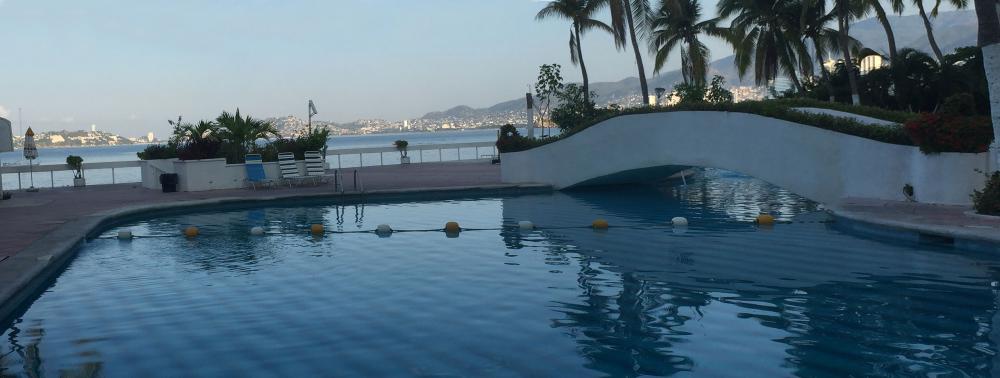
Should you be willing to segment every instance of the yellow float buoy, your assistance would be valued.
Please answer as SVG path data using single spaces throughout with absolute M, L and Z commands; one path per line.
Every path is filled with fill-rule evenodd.
M 310 232 L 314 235 L 320 235 L 324 234 L 324 226 L 321 224 L 312 224 L 310 228 Z
M 775 223 L 775 219 L 772 215 L 766 214 L 760 214 L 757 218 L 756 220 L 757 224 L 762 225 L 772 225 Z
M 199 235 L 199 230 L 197 227 L 193 226 L 189 226 L 183 230 L 185 236 L 191 238 L 195 237 Z
M 596 230 L 604 230 L 609 228 L 609 224 L 607 220 L 601 219 L 597 219 L 592 222 L 592 228 Z
M 461 232 L 461 228 L 457 222 L 451 221 L 452 222 L 447 222 L 443 230 L 447 233 L 457 233 Z

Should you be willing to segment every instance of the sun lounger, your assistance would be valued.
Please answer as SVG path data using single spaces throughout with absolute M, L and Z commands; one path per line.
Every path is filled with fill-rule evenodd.
M 255 190 L 259 186 L 265 187 L 274 184 L 273 180 L 267 178 L 262 163 L 262 158 L 260 154 L 246 154 L 245 159 L 246 178 L 245 180 L 246 184 Z
M 278 162 L 282 181 L 287 182 L 290 188 L 294 184 L 302 182 L 306 177 L 300 173 L 293 153 L 289 152 L 278 153 Z

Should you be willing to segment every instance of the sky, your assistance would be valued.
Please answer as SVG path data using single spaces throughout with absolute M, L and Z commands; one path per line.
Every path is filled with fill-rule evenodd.
M 11 119 L 17 131 L 18 109 L 22 109 L 24 128 L 31 126 L 40 131 L 89 129 L 90 125 L 127 136 L 169 133 L 167 121 L 183 114 L 185 120 L 212 119 L 222 111 L 240 108 L 242 112 L 260 118 L 294 115 L 304 119 L 309 98 L 315 101 L 319 114 L 314 119 L 345 122 L 363 118 L 406 119 L 459 105 L 482 107 L 522 96 L 536 77 L 539 64 L 561 63 L 566 81 L 580 81 L 580 71 L 569 62 L 569 21 L 554 19 L 537 22 L 533 17 L 546 3 L 533 0 L 0 0 L 0 117 Z M 593 32 L 584 36 L 583 50 L 591 82 L 616 81 L 637 74 L 631 50 L 617 51 L 608 34 Z M 714 59 L 729 55 L 732 51 L 718 40 L 708 42 Z M 664 71 L 678 68 L 678 57 L 670 57 Z M 715 0 L 702 1 L 707 14 L 713 13 Z M 653 64 L 646 54 L 647 72 Z

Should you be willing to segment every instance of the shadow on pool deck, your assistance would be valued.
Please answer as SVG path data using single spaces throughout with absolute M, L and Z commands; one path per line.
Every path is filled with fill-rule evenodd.
M 331 194 L 335 193 L 333 185 L 305 186 L 290 188 L 281 185 L 273 189 L 257 190 L 236 189 L 196 192 L 163 193 L 159 191 L 142 188 L 138 182 L 129 184 L 101 185 L 79 188 L 66 188 L 44 189 L 38 193 L 15 192 L 12 199 L 0 203 L 0 261 L 14 255 L 65 223 L 90 215 L 97 215 L 132 206 L 218 198 L 262 198 L 280 196 Z M 501 185 L 499 166 L 481 161 L 433 163 L 356 168 L 364 191 L 400 189 L 467 187 Z M 354 192 L 353 179 L 354 168 L 345 168 L 343 174 L 346 182 L 345 191 Z

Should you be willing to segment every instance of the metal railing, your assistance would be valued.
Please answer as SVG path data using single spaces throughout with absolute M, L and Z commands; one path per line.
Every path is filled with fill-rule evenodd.
M 406 149 L 412 163 L 470 160 L 494 157 L 498 154 L 494 142 L 412 145 Z M 56 187 L 55 172 L 69 172 L 73 171 L 67 164 L 43 164 L 30 167 L 26 165 L 6 166 L 0 167 L 0 179 L 5 174 L 17 174 L 17 190 L 25 189 L 28 184 L 26 175 L 30 173 L 36 176 L 48 174 L 49 178 L 48 187 Z M 396 154 L 400 152 L 394 147 L 375 147 L 371 148 L 333 149 L 327 150 L 327 157 L 336 157 L 337 161 L 336 169 L 345 168 L 342 163 L 342 156 L 358 156 L 358 167 L 365 167 L 365 158 L 378 154 L 378 165 L 399 164 L 395 154 L 389 162 L 385 157 L 385 153 Z M 128 161 L 83 163 L 83 177 L 88 177 L 87 171 L 110 169 L 110 178 L 111 184 L 119 183 L 114 170 L 126 168 L 141 168 L 141 160 Z M 454 151 L 455 155 L 445 158 L 444 153 Z M 475 152 L 471 158 L 467 154 L 463 157 L 463 152 Z M 88 185 L 101 185 L 101 183 L 88 182 Z M 356 179 L 355 181 L 355 188 L 359 187 Z M 343 177 L 340 177 L 341 185 L 343 185 Z M 432 153 L 424 153 L 437 151 L 436 155 Z M 5 186 L 5 190 L 12 189 Z
M 0 167 L 0 178 L 4 174 L 17 174 L 18 190 L 23 189 L 25 184 L 24 174 L 43 174 L 48 173 L 49 179 L 49 187 L 55 187 L 55 172 L 60 172 L 64 171 L 73 172 L 74 170 L 65 164 L 47 164 L 43 165 L 34 165 L 30 167 L 26 165 L 6 166 Z M 115 170 L 123 168 L 139 168 L 142 163 L 138 160 L 134 161 L 100 162 L 82 164 L 83 177 L 87 178 L 87 171 L 111 169 L 111 184 L 117 184 Z
M 413 163 L 480 159 L 497 155 L 495 142 L 477 142 L 473 143 L 434 144 L 422 145 L 410 145 L 407 149 L 407 153 Z M 359 163 L 358 167 L 365 167 L 365 156 L 378 155 L 378 165 L 386 165 L 385 153 L 400 153 L 395 147 L 373 147 L 371 148 L 331 149 L 326 152 L 328 157 L 337 156 L 337 168 L 344 168 L 341 157 L 348 156 L 357 156 Z M 444 159 L 443 151 L 453 151 L 457 154 L 455 159 Z M 474 157 L 470 159 L 463 159 L 462 151 L 474 150 Z M 437 151 L 435 161 L 433 153 L 430 161 L 426 160 L 425 151 Z M 485 151 L 490 153 L 484 156 Z M 394 162 L 390 164 L 399 164 Z

